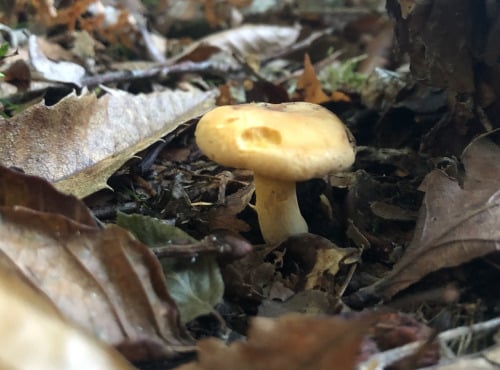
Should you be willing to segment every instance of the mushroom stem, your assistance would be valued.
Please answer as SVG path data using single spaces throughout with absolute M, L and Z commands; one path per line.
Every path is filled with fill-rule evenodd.
M 300 212 L 297 200 L 295 182 L 278 180 L 255 174 L 254 179 L 256 198 L 256 207 L 260 228 L 265 241 L 270 244 L 277 243 L 294 234 L 304 233 L 308 231 L 308 226 Z

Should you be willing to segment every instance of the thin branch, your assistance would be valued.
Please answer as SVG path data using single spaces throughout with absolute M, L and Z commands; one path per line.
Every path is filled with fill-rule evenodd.
M 367 360 L 358 365 L 357 370 L 383 370 L 385 367 L 414 354 L 418 351 L 421 346 L 426 344 L 426 341 L 417 341 L 384 352 L 378 353 L 372 356 Z M 464 326 L 452 329 L 441 333 L 436 337 L 439 342 L 447 342 L 468 335 L 483 332 L 492 331 L 500 327 L 500 318 L 496 318 L 485 322 L 475 324 L 471 326 Z

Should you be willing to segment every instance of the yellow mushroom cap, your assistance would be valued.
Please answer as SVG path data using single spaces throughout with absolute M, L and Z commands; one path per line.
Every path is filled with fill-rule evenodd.
M 351 166 L 355 158 L 355 147 L 352 135 L 336 115 L 320 105 L 303 102 L 292 102 L 279 104 L 257 103 L 218 107 L 207 113 L 200 119 L 195 133 L 197 144 L 207 157 L 225 166 L 249 169 L 265 177 L 288 181 L 302 181 L 321 176 L 328 173 L 340 171 Z

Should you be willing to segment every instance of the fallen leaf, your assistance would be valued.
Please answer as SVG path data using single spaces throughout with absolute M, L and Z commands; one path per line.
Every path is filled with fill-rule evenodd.
M 214 53 L 213 47 L 231 54 L 236 54 L 244 57 L 251 55 L 260 60 L 272 57 L 282 51 L 294 44 L 298 39 L 300 32 L 300 27 L 247 24 L 236 28 L 215 33 L 201 39 L 192 44 L 182 53 L 172 58 L 169 62 L 172 63 L 184 60 L 191 60 L 189 54 L 198 55 L 205 54 L 207 58 Z M 196 49 L 206 49 L 211 47 L 211 52 L 202 53 Z
M 198 342 L 198 361 L 177 368 L 177 370 L 281 370 L 285 369 L 292 370 L 311 369 L 320 370 L 327 369 L 346 370 L 353 369 L 356 363 L 363 336 L 369 327 L 370 318 L 353 319 L 349 320 L 333 317 L 317 317 L 294 314 L 289 314 L 276 319 L 257 317 L 252 320 L 247 342 L 237 342 L 227 345 L 222 341 L 214 338 L 204 339 Z
M 170 294 L 176 303 L 179 310 L 182 322 L 186 323 L 199 316 L 213 312 L 213 307 L 222 300 L 222 296 L 224 292 L 224 285 L 220 271 L 214 256 L 204 255 L 191 258 L 164 258 L 160 259 L 169 289 Z M 137 238 L 150 247 L 155 247 L 168 245 L 168 243 L 185 244 L 196 240 L 181 230 L 154 218 L 140 215 L 132 215 L 118 214 L 117 223 L 131 231 Z
M 297 89 L 299 93 L 303 94 L 302 98 L 304 101 L 317 104 L 329 101 L 330 99 L 324 92 L 322 89 L 322 85 L 316 76 L 316 73 L 310 59 L 309 55 L 306 53 L 304 57 L 304 70 L 302 74 L 297 81 Z
M 461 157 L 466 171 L 462 188 L 456 180 L 449 177 L 441 170 L 434 170 L 426 176 L 420 188 L 425 194 L 414 236 L 405 254 L 395 265 L 392 272 L 384 279 L 373 287 L 386 298 L 390 298 L 403 289 L 418 281 L 428 274 L 443 268 L 457 266 L 500 249 L 500 229 L 497 224 L 500 217 L 500 165 L 498 161 L 500 157 L 500 148 L 487 138 L 480 138 L 468 146 Z
M 237 215 L 245 209 L 249 204 L 254 193 L 254 188 L 253 184 L 250 184 L 229 195 L 225 197 L 225 204 L 211 208 L 208 212 L 208 222 L 210 230 L 225 229 L 237 232 L 247 232 L 250 230 L 250 226 L 244 221 L 238 218 Z
M 41 103 L 32 106 L 10 119 L 0 118 L 0 156 L 2 165 L 20 167 L 27 173 L 42 177 L 54 183 L 59 190 L 82 197 L 106 187 L 106 180 L 132 156 L 175 129 L 180 124 L 202 114 L 213 107 L 216 91 L 205 91 L 193 90 L 187 91 L 167 91 L 135 95 L 117 90 L 108 90 L 109 93 L 98 99 L 94 94 L 86 93 L 80 96 L 70 94 L 51 107 Z
M 2 72 L 4 74 L 3 81 L 7 82 L 17 87 L 19 91 L 25 91 L 29 89 L 31 82 L 31 72 L 26 62 L 22 59 L 18 59 L 11 64 L 6 70 Z
M 76 370 L 97 369 L 108 370 L 132 370 L 133 368 L 118 352 L 85 333 L 79 328 L 62 318 L 60 314 L 45 296 L 36 291 L 26 280 L 14 264 L 4 254 L 0 254 L 0 314 L 2 318 L 0 322 L 0 329 L 2 333 L 0 340 L 0 361 L 2 369 L 33 369 Z
M 349 248 L 340 248 L 333 244 L 329 248 L 321 249 L 317 249 L 316 254 L 316 261 L 312 269 L 306 277 L 307 281 L 306 282 L 305 289 L 313 289 L 316 287 L 320 286 L 325 275 L 333 277 L 337 274 L 341 266 L 348 260 L 347 264 L 358 262 L 359 255 L 359 251 L 357 249 Z
M 278 245 L 276 249 L 283 250 L 283 267 L 282 272 L 284 276 L 292 275 L 294 279 L 304 280 L 303 289 L 322 289 L 326 291 L 330 291 L 334 278 L 341 266 L 352 264 L 358 262 L 360 250 L 353 248 L 341 248 L 329 240 L 321 236 L 307 233 L 290 236 Z
M 75 63 L 64 61 L 60 61 L 56 62 L 49 59 L 42 52 L 38 45 L 36 36 L 32 35 L 29 39 L 29 45 L 30 61 L 34 68 L 46 79 L 50 81 L 72 83 L 79 87 L 81 80 L 85 75 L 85 69 L 81 66 Z
M 102 230 L 78 224 L 61 215 L 38 212 L 17 206 L 11 207 L 0 207 L 0 236 L 0 250 L 13 262 L 29 281 L 46 295 L 64 316 L 105 342 L 116 347 L 130 360 L 142 360 L 170 356 L 176 353 L 174 347 L 188 344 L 183 330 L 178 321 L 178 311 L 167 290 L 164 278 L 158 261 L 145 245 L 133 239 L 128 232 L 119 227 L 112 225 Z
M 72 195 L 67 195 L 60 192 L 46 181 L 38 177 L 24 174 L 13 170 L 8 169 L 0 165 L 0 206 L 6 207 L 21 206 L 42 212 L 53 213 L 63 215 L 74 221 L 87 226 L 93 227 L 97 226 L 95 219 L 85 204 Z
M 268 298 L 264 299 L 258 309 L 258 315 L 265 317 L 276 317 L 291 313 L 298 313 L 312 315 L 321 315 L 334 313 L 338 307 L 338 301 L 333 296 L 333 294 L 317 290 L 304 290 L 295 294 L 288 299 L 282 301 Z

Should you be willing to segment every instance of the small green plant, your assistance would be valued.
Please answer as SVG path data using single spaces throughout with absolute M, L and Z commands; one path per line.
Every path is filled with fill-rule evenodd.
M 364 60 L 366 58 L 365 54 L 357 57 L 350 58 L 342 62 L 333 64 L 330 66 L 323 69 L 318 76 L 324 88 L 330 91 L 340 90 L 355 91 L 353 92 L 359 91 L 361 87 L 367 78 L 365 74 L 357 72 L 356 69 L 360 61 Z
M 0 46 L 0 59 L 6 58 L 9 47 L 9 44 L 7 43 L 2 43 Z M 0 78 L 3 78 L 4 76 L 4 74 L 0 72 Z
M 0 58 L 2 58 L 6 56 L 9 48 L 9 44 L 7 43 L 2 43 L 0 46 Z

